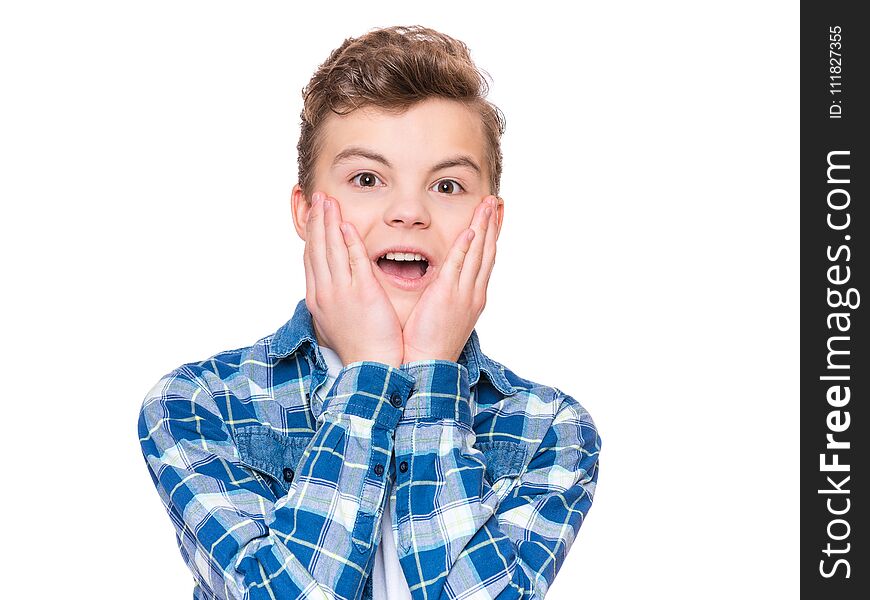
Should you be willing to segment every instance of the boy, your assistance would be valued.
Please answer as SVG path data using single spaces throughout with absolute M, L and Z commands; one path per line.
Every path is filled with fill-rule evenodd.
M 576 400 L 555 388 L 525 380 L 483 354 L 474 326 L 483 309 L 504 209 L 500 197 L 502 114 L 484 98 L 487 89 L 464 44 L 428 28 L 396 26 L 346 40 L 318 70 L 305 90 L 299 153 L 299 183 L 292 189 L 293 223 L 305 246 L 306 295 L 287 324 L 253 345 L 182 366 L 160 380 L 145 399 L 138 424 L 146 464 L 176 529 L 180 551 L 195 578 L 195 598 L 544 598 L 590 507 L 595 487 L 600 441 L 591 417 Z

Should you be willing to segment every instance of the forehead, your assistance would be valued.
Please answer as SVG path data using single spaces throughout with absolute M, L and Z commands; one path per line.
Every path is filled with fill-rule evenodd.
M 427 168 L 440 161 L 446 156 L 459 153 L 471 155 L 482 168 L 486 168 L 484 160 L 485 146 L 482 122 L 479 114 L 458 101 L 442 99 L 428 99 L 412 106 L 402 113 L 391 112 L 377 107 L 363 107 L 345 115 L 330 114 L 323 128 L 323 146 L 317 161 L 329 168 L 335 156 L 350 146 L 363 146 L 383 154 L 394 164 L 410 168 L 418 167 Z

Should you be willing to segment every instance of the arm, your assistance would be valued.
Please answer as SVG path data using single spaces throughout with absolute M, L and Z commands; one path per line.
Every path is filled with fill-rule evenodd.
M 453 598 L 542 599 L 555 578 L 590 507 L 595 487 L 600 441 L 591 418 L 575 399 L 563 394 L 556 398 L 555 416 L 550 427 L 510 494 L 503 501 L 484 478 L 485 462 L 481 453 L 472 447 L 475 441 L 466 367 L 446 360 L 427 360 L 401 366 L 416 379 L 416 389 L 404 412 L 416 421 L 399 425 L 396 437 L 396 459 L 413 446 L 413 465 L 404 476 L 414 483 L 402 489 L 409 497 L 412 514 L 409 553 L 400 552 L 400 561 L 414 598 Z M 397 506 L 408 499 L 397 490 Z M 404 482 L 397 471 L 397 486 Z
M 398 369 L 382 363 L 361 361 L 347 365 L 339 374 L 324 403 L 317 430 L 304 454 L 287 495 L 278 499 L 255 473 L 242 466 L 234 440 L 213 396 L 201 379 L 184 367 L 164 377 L 146 397 L 139 418 L 140 443 L 152 478 L 176 529 L 183 556 L 199 585 L 219 598 L 345 598 L 360 598 L 374 548 L 374 517 L 384 498 L 385 478 L 374 471 L 375 464 L 389 465 L 393 442 L 393 433 L 402 411 L 391 404 L 391 398 L 398 395 L 404 404 L 414 382 Z

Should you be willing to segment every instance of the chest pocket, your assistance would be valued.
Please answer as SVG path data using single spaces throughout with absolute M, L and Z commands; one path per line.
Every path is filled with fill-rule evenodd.
M 259 424 L 237 428 L 235 432 L 236 444 L 243 464 L 265 476 L 276 497 L 284 496 L 289 490 L 304 452 L 315 433 L 303 433 L 288 435 L 278 433 L 268 427 Z
M 507 441 L 476 442 L 473 446 L 482 452 L 486 460 L 486 470 L 483 478 L 492 486 L 503 477 L 517 477 L 522 471 L 526 463 L 526 447 L 518 443 Z

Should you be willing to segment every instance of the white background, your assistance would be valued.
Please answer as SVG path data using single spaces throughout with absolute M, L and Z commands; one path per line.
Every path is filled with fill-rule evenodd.
M 140 401 L 159 377 L 180 364 L 251 343 L 281 326 L 304 295 L 303 243 L 291 228 L 289 193 L 295 181 L 301 89 L 333 47 L 376 26 L 423 23 L 463 40 L 492 79 L 491 99 L 507 114 L 502 189 L 506 212 L 487 309 L 478 324 L 483 351 L 524 377 L 558 387 L 579 399 L 594 417 L 604 440 L 596 501 L 547 598 L 791 598 L 798 594 L 798 314 L 799 18 L 797 2 L 622 3 L 324 2 L 302 3 L 152 2 L 4 3 L 0 13 L 0 162 L 2 272 L 3 532 L 4 596 L 52 597 L 76 590 L 92 598 L 190 598 L 192 583 L 141 455 L 136 428 Z

